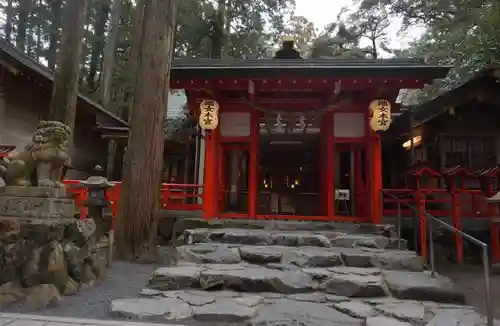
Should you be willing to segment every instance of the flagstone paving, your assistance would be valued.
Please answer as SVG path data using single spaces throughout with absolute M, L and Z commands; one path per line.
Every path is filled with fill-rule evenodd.
M 0 326 L 145 326 L 150 324 L 130 322 L 103 320 L 77 318 L 57 317 L 53 317 L 37 315 L 16 314 L 8 313 L 0 313 Z M 175 326 L 174 324 L 169 326 Z M 181 324 L 176 326 L 182 326 Z
M 486 324 L 484 317 L 476 313 L 473 308 L 464 305 L 465 298 L 449 278 L 438 274 L 434 279 L 414 252 L 404 250 L 406 243 L 395 238 L 393 228 L 386 226 L 375 226 L 338 224 L 334 226 L 325 224 L 322 229 L 298 224 L 288 228 L 282 222 L 280 229 L 265 227 L 238 228 L 230 227 L 185 229 L 181 238 L 183 244 L 171 251 L 173 264 L 154 270 L 148 283 L 135 297 L 113 300 L 108 307 L 109 315 L 117 319 L 198 325 L 249 325 L 253 326 L 304 325 L 318 326 L 329 325 L 365 325 L 378 326 L 405 325 L 432 326 L 443 325 L 478 326 Z

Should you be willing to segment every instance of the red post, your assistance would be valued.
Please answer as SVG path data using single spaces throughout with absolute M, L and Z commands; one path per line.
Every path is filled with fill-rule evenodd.
M 354 158 L 355 162 L 354 163 L 355 169 L 354 174 L 355 172 L 355 198 L 356 216 L 364 216 L 365 212 L 364 205 L 365 205 L 363 196 L 364 196 L 366 190 L 364 189 L 362 175 L 362 167 L 363 169 L 361 150 L 357 149 L 355 153 Z
M 500 223 L 493 221 L 491 224 L 490 229 L 490 233 L 492 249 L 492 263 L 496 263 L 500 262 Z
M 249 158 L 249 175 L 248 198 L 248 210 L 249 218 L 256 218 L 257 214 L 258 198 L 258 189 L 259 175 L 258 171 L 259 159 L 259 124 L 260 116 L 259 112 L 253 110 L 251 113 L 251 126 L 250 135 Z
M 226 167 L 226 158 L 229 152 L 227 148 L 222 144 L 219 145 L 218 162 L 218 178 L 217 201 L 217 206 L 219 211 L 224 211 L 227 207 L 227 201 L 228 189 L 226 189 L 227 183 L 225 171 Z
M 119 201 L 121 188 L 121 184 L 122 183 L 118 182 L 111 188 L 110 188 L 106 191 L 106 195 L 107 199 L 110 203 L 110 207 L 112 212 L 112 218 L 111 229 L 114 230 L 119 207 Z
M 320 133 L 321 131 L 320 144 L 320 171 L 321 195 L 320 194 L 321 206 L 320 204 L 321 209 L 320 214 L 323 215 L 327 215 L 328 198 L 327 193 L 327 179 L 324 177 L 327 175 L 326 154 L 326 148 L 327 142 L 324 140 L 327 134 L 326 127 L 326 119 L 323 119 L 321 123 L 321 128 Z
M 380 135 L 374 133 L 371 139 L 371 162 L 372 166 L 371 171 L 371 181 L 372 220 L 374 224 L 379 224 L 382 222 L 381 209 L 380 197 L 380 193 L 382 189 L 382 155 L 381 142 Z
M 461 206 L 460 193 L 452 189 L 451 195 L 452 199 L 452 213 L 453 225 L 456 229 L 461 230 Z M 455 232 L 456 255 L 457 263 L 463 263 L 463 251 L 462 238 L 459 234 Z
M 170 190 L 168 186 L 166 186 L 161 189 L 161 205 L 162 209 L 168 209 L 168 205 L 170 194 Z
M 335 148 L 333 126 L 333 114 L 331 112 L 325 115 L 325 122 L 326 154 L 326 174 L 325 178 L 327 199 L 327 216 L 331 219 L 333 219 L 335 215 L 335 182 L 334 178 L 335 156 Z
M 217 213 L 217 203 L 219 194 L 218 183 L 218 160 L 216 132 L 214 131 L 206 131 L 205 142 L 205 153 L 204 176 L 203 205 L 203 217 L 206 219 L 212 219 L 216 217 Z
M 417 185 L 416 196 L 417 205 L 416 205 L 419 212 L 419 229 L 420 235 L 419 233 L 421 257 L 426 261 L 427 257 L 427 223 L 425 213 L 425 194 L 421 193 L 418 189 L 419 185 Z

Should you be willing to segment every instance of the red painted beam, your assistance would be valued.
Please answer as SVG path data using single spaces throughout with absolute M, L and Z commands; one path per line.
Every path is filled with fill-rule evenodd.
M 277 78 L 272 77 L 263 79 L 233 78 L 203 79 L 177 79 L 171 80 L 170 86 L 174 89 L 188 89 L 192 90 L 211 89 L 216 89 L 241 90 L 248 91 L 248 81 L 253 80 L 257 92 L 264 89 L 269 90 L 273 89 L 278 90 L 290 89 L 313 90 L 332 90 L 338 79 L 314 78 Z M 340 79 L 340 90 L 353 89 L 365 89 L 368 87 L 396 89 L 407 88 L 422 88 L 426 81 L 416 78 L 372 78 L 360 77 L 358 78 L 346 78 Z

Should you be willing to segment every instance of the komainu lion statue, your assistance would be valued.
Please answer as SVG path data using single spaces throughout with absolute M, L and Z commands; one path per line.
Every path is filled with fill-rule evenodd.
M 61 180 L 64 165 L 70 166 L 70 157 L 68 151 L 69 141 L 71 134 L 71 128 L 63 123 L 56 121 L 40 121 L 37 130 L 33 136 L 31 144 L 26 145 L 23 151 L 17 154 L 13 154 L 0 163 L 0 174 L 4 179 L 7 186 L 28 186 L 51 187 L 63 187 Z

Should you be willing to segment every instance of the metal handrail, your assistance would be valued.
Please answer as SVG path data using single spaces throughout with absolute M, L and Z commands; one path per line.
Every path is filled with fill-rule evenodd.
M 438 222 L 443 227 L 449 231 L 453 232 L 481 247 L 482 251 L 482 257 L 485 281 L 486 310 L 487 318 L 487 326 L 494 326 L 494 320 L 492 308 L 491 288 L 490 281 L 489 246 L 484 242 L 464 232 L 426 212 L 422 212 L 429 223 L 429 248 L 431 271 L 431 277 L 435 278 L 434 242 L 433 234 L 434 222 Z M 401 199 L 395 195 L 382 190 L 381 191 L 381 209 L 383 212 L 383 195 L 385 194 L 394 199 L 396 199 L 397 207 L 397 228 L 398 238 L 400 238 L 401 232 L 401 205 L 404 205 L 410 209 L 416 214 L 422 213 L 419 209 L 407 203 L 401 201 Z

